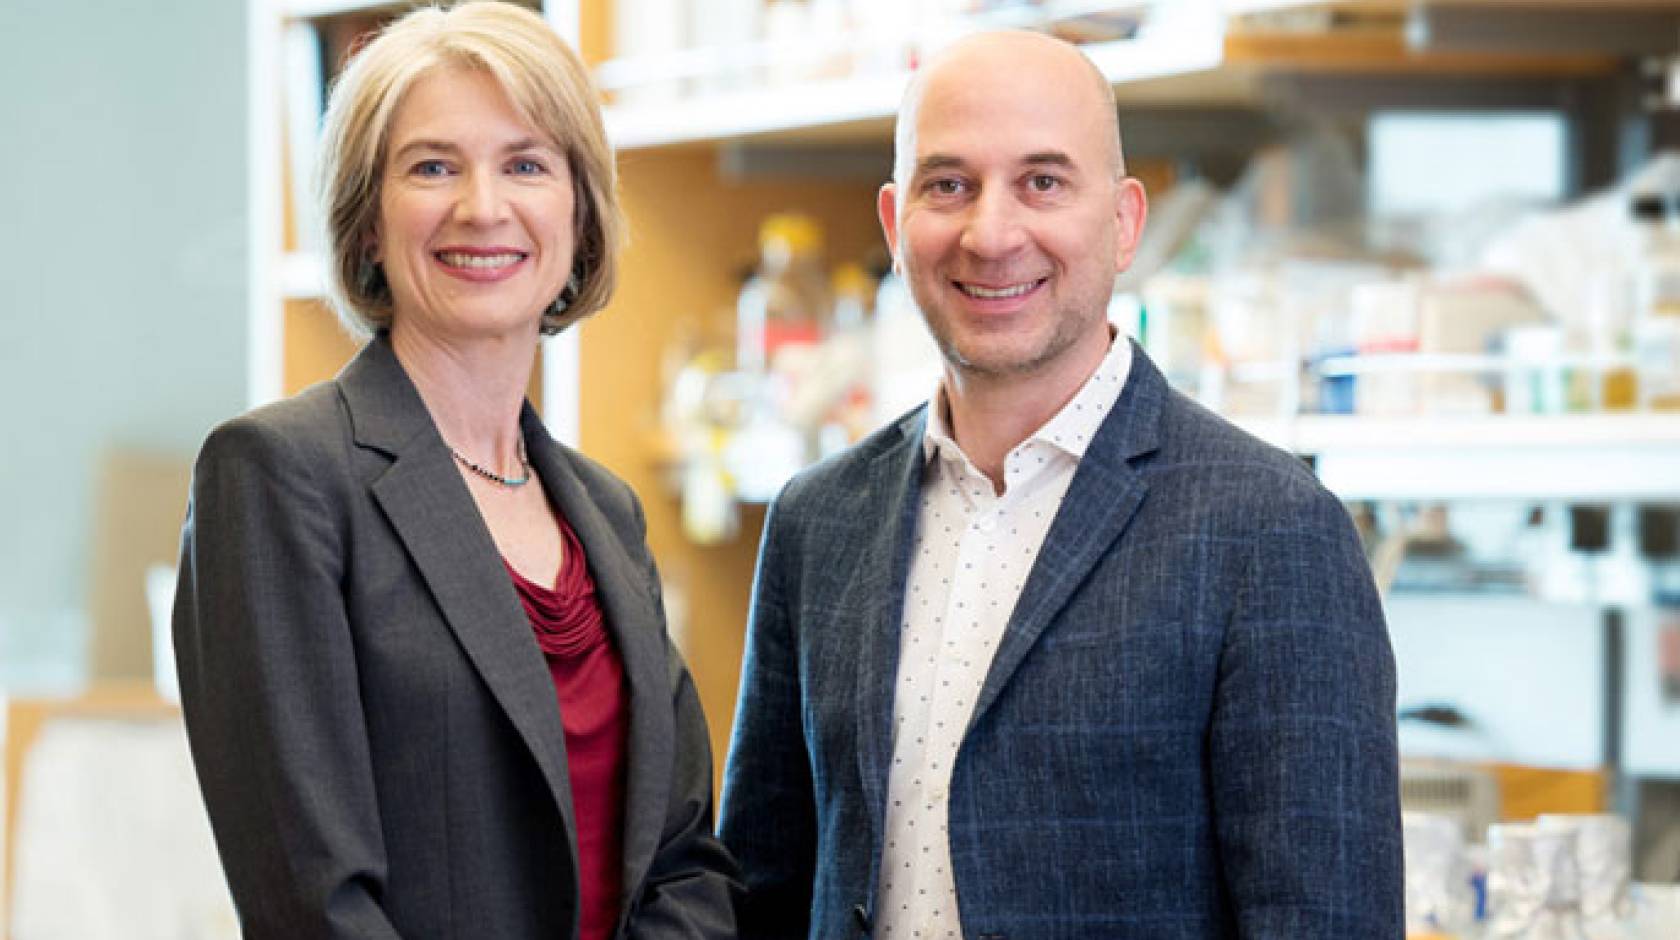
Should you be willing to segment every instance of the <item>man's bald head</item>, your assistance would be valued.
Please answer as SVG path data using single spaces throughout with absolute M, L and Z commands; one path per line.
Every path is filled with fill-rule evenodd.
M 922 105 L 930 88 L 936 88 L 942 83 L 970 83 L 979 75 L 1006 74 L 1028 69 L 1042 69 L 1066 74 L 1070 93 L 1084 96 L 1109 154 L 1108 164 L 1117 179 L 1125 175 L 1124 159 L 1112 89 L 1106 77 L 1076 46 L 1044 34 L 1021 29 L 980 33 L 961 39 L 935 56 L 913 76 L 901 101 L 895 132 L 894 181 L 902 185 L 909 179 L 916 155 L 916 129 Z

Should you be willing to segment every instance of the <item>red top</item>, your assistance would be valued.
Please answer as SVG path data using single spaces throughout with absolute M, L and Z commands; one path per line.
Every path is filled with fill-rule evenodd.
M 577 536 L 563 518 L 559 520 L 565 547 L 565 559 L 553 590 L 534 583 L 507 565 L 547 662 L 556 689 L 561 713 L 576 822 L 580 888 L 580 940 L 603 940 L 612 936 L 621 907 L 623 814 L 628 713 L 622 662 L 605 628 L 602 609 Z

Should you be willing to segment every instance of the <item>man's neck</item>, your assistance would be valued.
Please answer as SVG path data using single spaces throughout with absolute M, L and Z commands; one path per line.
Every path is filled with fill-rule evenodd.
M 974 374 L 947 363 L 943 385 L 944 416 L 952 437 L 966 456 L 992 483 L 995 493 L 1004 493 L 1004 463 L 1008 454 L 1066 406 L 1100 366 L 1109 349 L 1109 344 L 1091 344 L 1077 356 L 1040 372 L 1003 375 Z M 1109 342 L 1124 342 L 1111 336 Z

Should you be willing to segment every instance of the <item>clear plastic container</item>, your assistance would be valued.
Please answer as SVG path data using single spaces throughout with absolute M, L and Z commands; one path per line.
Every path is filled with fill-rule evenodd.
M 758 269 L 742 288 L 737 305 L 737 365 L 740 370 L 762 375 L 772 367 L 777 352 L 788 345 L 814 345 L 822 339 L 832 316 L 833 301 L 822 260 L 823 232 L 815 219 L 792 212 L 767 216 L 760 228 L 760 260 Z
M 1488 828 L 1488 920 L 1484 934 L 1485 940 L 1588 940 L 1582 923 L 1580 878 L 1577 860 L 1577 833 L 1569 829 L 1547 829 L 1531 823 L 1498 823 Z
M 1541 831 L 1567 831 L 1575 833 L 1577 870 L 1580 880 L 1580 902 L 1584 931 L 1589 940 L 1625 940 L 1627 933 L 1623 928 L 1633 912 L 1630 894 L 1632 882 L 1632 831 L 1627 820 L 1613 814 L 1542 814 L 1535 821 Z
M 1676 225 L 1674 199 L 1667 195 L 1643 194 L 1634 196 L 1629 209 L 1640 236 L 1635 269 L 1636 316 L 1632 331 L 1640 404 L 1649 410 L 1680 410 L 1680 226 Z
M 825 345 L 823 374 L 819 378 L 821 391 L 827 402 L 826 416 L 818 434 L 818 456 L 827 456 L 860 439 L 873 428 L 873 397 L 870 379 L 871 308 L 877 285 L 861 265 L 845 262 L 836 267 L 831 281 L 835 300 L 831 333 Z

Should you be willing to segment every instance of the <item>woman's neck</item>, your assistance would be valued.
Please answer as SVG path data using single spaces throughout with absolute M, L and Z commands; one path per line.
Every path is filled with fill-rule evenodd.
M 468 459 L 499 471 L 519 473 L 519 415 L 533 366 L 538 334 L 534 323 L 529 335 L 508 335 L 460 341 L 432 336 L 420 329 L 405 329 L 400 318 L 391 329 L 392 349 L 418 391 L 445 442 Z

